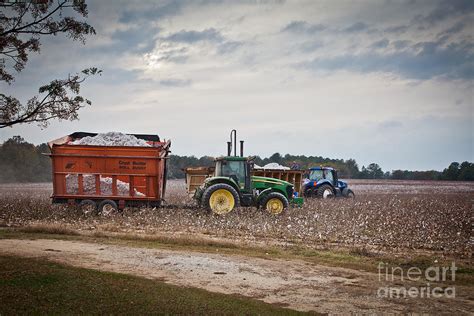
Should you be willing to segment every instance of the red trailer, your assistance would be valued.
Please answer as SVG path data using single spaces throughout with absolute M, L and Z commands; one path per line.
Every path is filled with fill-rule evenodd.
M 155 206 L 160 206 L 165 194 L 168 156 L 171 141 L 161 141 L 158 135 L 147 135 L 133 134 L 136 138 L 145 140 L 151 147 L 74 145 L 71 142 L 84 137 L 98 135 L 93 133 L 77 132 L 48 143 L 51 151 L 53 178 L 53 203 L 62 203 L 77 204 L 97 209 L 101 212 L 109 212 L 114 209 L 122 209 L 127 206 L 138 206 L 142 205 Z

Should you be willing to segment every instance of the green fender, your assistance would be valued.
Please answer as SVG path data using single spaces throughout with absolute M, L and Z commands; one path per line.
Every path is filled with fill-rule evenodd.
M 207 178 L 202 186 L 196 189 L 194 196 L 194 199 L 200 201 L 205 190 L 209 187 L 215 184 L 219 184 L 224 183 L 232 186 L 238 193 L 240 197 L 240 191 L 241 191 L 237 184 L 233 179 L 226 177 L 210 177 L 212 178 Z
M 259 205 L 260 205 L 261 200 L 263 200 L 266 195 L 272 192 L 276 192 L 282 194 L 286 198 L 288 199 L 286 195 L 288 195 L 280 190 L 273 188 L 268 188 L 262 191 L 261 191 L 256 200 L 258 206 Z M 291 203 L 291 200 L 288 200 L 289 203 Z

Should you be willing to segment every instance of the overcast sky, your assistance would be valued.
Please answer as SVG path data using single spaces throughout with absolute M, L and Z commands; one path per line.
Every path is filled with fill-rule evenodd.
M 1 89 L 24 100 L 36 94 L 40 85 L 91 66 L 101 68 L 104 75 L 85 81 L 81 93 L 94 103 L 80 111 L 80 121 L 55 122 L 43 130 L 33 124 L 0 130 L 0 141 L 19 134 L 32 143 L 42 143 L 76 131 L 148 133 L 172 140 L 173 153 L 183 155 L 224 155 L 231 128 L 238 129 L 238 138 L 246 141 L 246 155 L 270 156 L 273 152 L 313 155 L 342 159 L 355 158 L 360 167 L 376 161 L 384 170 L 403 169 L 442 169 L 453 161 L 474 160 L 474 116 L 473 112 L 474 60 L 474 1 L 173 1 L 127 1 L 89 1 L 89 23 L 96 28 L 97 35 L 88 38 L 86 45 L 59 37 L 44 40 L 40 55 L 31 55 L 30 61 L 11 86 L 1 85 Z

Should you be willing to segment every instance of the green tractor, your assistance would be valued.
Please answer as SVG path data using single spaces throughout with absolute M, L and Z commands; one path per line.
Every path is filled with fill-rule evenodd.
M 251 172 L 253 165 L 253 159 L 249 158 L 233 156 L 227 156 L 216 159 L 215 172 L 214 176 L 207 178 L 201 186 L 195 192 L 194 197 L 202 207 L 206 208 L 217 214 L 224 214 L 228 213 L 238 206 L 252 206 L 261 207 L 273 214 L 279 214 L 291 204 L 299 205 L 303 205 L 303 198 L 299 197 L 294 197 L 294 187 L 291 183 L 278 179 L 263 177 L 251 176 Z
M 227 156 L 216 159 L 214 176 L 205 179 L 204 183 L 195 191 L 194 197 L 202 207 L 206 208 L 217 214 L 224 214 L 228 213 L 238 206 L 251 206 L 262 207 L 273 214 L 279 214 L 291 204 L 294 204 L 299 206 L 303 204 L 303 198 L 295 196 L 293 184 L 282 180 L 264 177 L 252 176 L 251 173 L 253 166 L 253 158 L 247 158 L 243 157 L 243 141 L 240 141 L 240 157 L 237 156 L 236 145 L 236 130 L 232 130 L 230 136 L 230 140 L 227 144 Z M 230 156 L 234 148 L 234 156 Z

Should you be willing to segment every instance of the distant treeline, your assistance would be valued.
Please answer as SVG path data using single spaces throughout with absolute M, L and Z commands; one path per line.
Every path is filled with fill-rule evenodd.
M 3 143 L 0 148 L 0 182 L 6 183 L 13 182 L 48 182 L 52 180 L 51 166 L 51 162 L 49 157 L 41 154 L 50 152 L 47 144 L 43 144 L 36 146 L 27 142 L 19 136 L 14 136 Z
M 442 171 L 420 171 L 394 170 L 390 172 L 384 172 L 376 162 L 360 168 L 354 159 L 347 160 L 326 158 L 319 156 L 289 155 L 282 156 L 278 152 L 267 158 L 255 157 L 255 164 L 263 166 L 271 162 L 275 162 L 287 166 L 298 165 L 301 170 L 316 166 L 330 166 L 337 169 L 340 178 L 371 179 L 427 180 L 449 180 L 474 181 L 474 164 L 466 161 L 462 163 L 454 162 Z M 46 143 L 36 146 L 27 142 L 19 136 L 14 136 L 0 145 L 0 183 L 23 182 L 46 182 L 51 181 L 52 172 L 50 158 L 42 153 L 49 153 L 49 148 Z M 209 166 L 214 165 L 214 158 L 209 156 L 200 157 L 171 155 L 168 166 L 168 178 L 184 178 L 184 169 L 188 167 Z

